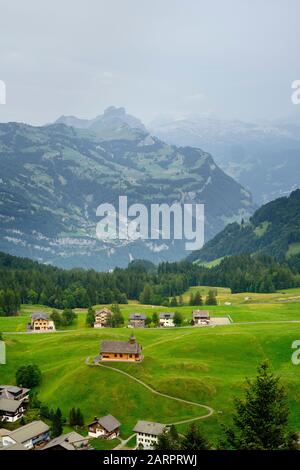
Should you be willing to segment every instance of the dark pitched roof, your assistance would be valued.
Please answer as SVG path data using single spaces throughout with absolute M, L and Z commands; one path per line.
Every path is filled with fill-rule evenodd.
M 50 430 L 49 426 L 42 421 L 40 420 L 36 420 L 21 427 L 11 432 L 10 432 L 9 436 L 14 440 L 19 443 L 22 443 L 35 437 L 45 433 L 49 431 Z
M 4 385 L 0 385 L 0 398 L 6 398 L 13 399 L 18 395 L 22 394 L 26 394 L 30 389 L 18 387 L 19 386 Z
M 48 449 L 59 445 L 60 446 L 66 450 L 76 450 L 76 444 L 80 446 L 80 443 L 84 443 L 87 439 L 78 433 L 74 431 L 72 431 L 72 432 L 58 436 L 58 437 L 53 439 L 42 448 L 42 450 L 46 450 Z
M 140 433 L 153 435 L 157 436 L 163 433 L 166 427 L 166 425 L 159 423 L 139 420 L 133 430 L 135 432 Z
M 115 418 L 111 415 L 107 415 L 97 420 L 97 421 L 107 432 L 111 432 L 120 427 L 121 425 L 121 423 Z
M 160 319 L 164 319 L 173 318 L 175 314 L 174 312 L 161 312 L 160 314 L 159 312 L 159 317 Z
M 193 313 L 193 318 L 210 318 L 210 316 L 209 311 L 205 310 L 194 310 Z
M 107 341 L 109 340 L 102 341 L 100 349 L 100 354 L 103 353 L 123 353 L 136 354 L 141 352 L 141 346 L 135 340 L 132 340 L 127 342 L 123 341 Z
M 4 398 L 0 398 L 0 410 L 6 412 L 11 412 L 13 413 L 17 411 L 18 409 L 22 404 L 23 403 L 18 400 Z
M 104 307 L 104 308 L 101 309 L 96 311 L 95 314 L 95 316 L 102 314 L 112 315 L 112 314 L 111 310 L 108 309 Z
M 44 312 L 36 312 L 32 314 L 31 317 L 32 320 L 36 320 L 40 319 L 45 320 L 49 320 L 50 318 L 48 314 Z
M 146 319 L 146 315 L 142 313 L 132 313 L 131 315 L 130 313 L 129 319 L 132 320 L 144 320 Z

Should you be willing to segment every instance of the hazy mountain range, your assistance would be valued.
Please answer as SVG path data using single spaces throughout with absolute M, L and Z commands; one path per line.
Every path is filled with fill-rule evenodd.
M 254 197 L 254 201 L 260 204 L 290 193 L 299 186 L 300 176 L 300 120 L 295 116 L 290 120 L 284 120 L 258 124 L 238 121 L 223 120 L 211 115 L 197 116 L 180 119 L 158 119 L 150 125 L 150 131 L 169 144 L 182 145 L 189 145 L 202 148 L 209 152 L 213 155 L 216 162 L 225 172 L 233 177 L 245 187 L 250 190 Z
M 180 147 L 167 144 L 150 134 L 139 120 L 127 114 L 124 109 L 110 107 L 103 114 L 92 120 L 82 120 L 75 117 L 60 117 L 56 123 L 40 127 L 16 123 L 0 124 L 0 227 L 1 233 L 0 250 L 19 256 L 25 256 L 64 267 L 81 266 L 104 270 L 117 266 L 126 266 L 131 259 L 142 258 L 154 261 L 181 259 L 187 255 L 182 242 L 153 241 L 149 240 L 132 242 L 116 240 L 102 242 L 96 239 L 96 209 L 100 203 L 113 203 L 117 209 L 119 195 L 127 195 L 129 204 L 138 202 L 147 205 L 153 203 L 200 202 L 205 204 L 206 225 L 205 230 L 207 240 L 214 236 L 229 222 L 248 217 L 254 209 L 250 193 L 218 167 L 209 153 L 187 146 Z

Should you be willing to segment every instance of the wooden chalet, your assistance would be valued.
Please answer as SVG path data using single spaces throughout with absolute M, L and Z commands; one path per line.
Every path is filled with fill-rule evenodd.
M 37 332 L 48 332 L 55 331 L 55 326 L 54 322 L 50 319 L 49 315 L 43 312 L 36 312 L 31 315 L 31 322 L 28 326 L 28 330 L 30 331 Z
M 143 328 L 145 327 L 146 315 L 141 313 L 131 313 L 129 317 L 129 326 L 135 328 Z
M 174 321 L 174 317 L 175 313 L 173 312 L 161 312 L 159 315 L 159 325 L 162 327 L 173 327 L 175 326 Z
M 100 328 L 107 327 L 109 322 L 110 317 L 112 316 L 112 312 L 108 309 L 105 307 L 95 312 L 95 317 L 94 328 Z
M 30 389 L 22 387 L 20 387 L 12 385 L 0 385 L 0 398 L 4 398 L 13 400 L 17 400 L 21 402 L 28 401 L 29 399 L 29 395 Z
M 210 316 L 209 311 L 205 310 L 194 310 L 193 313 L 193 321 L 195 326 L 208 325 L 210 322 Z
M 88 425 L 88 435 L 91 437 L 97 438 L 99 437 L 107 439 L 111 439 L 115 438 L 119 436 L 121 423 L 115 418 L 111 415 L 107 415 L 99 419 L 99 418 L 95 417 L 93 422 Z
M 26 409 L 24 403 L 18 400 L 13 399 L 1 398 L 0 399 L 0 421 L 5 422 L 14 422 L 22 418 Z
M 98 360 L 103 361 L 119 361 L 136 362 L 140 362 L 143 360 L 142 351 L 142 345 L 138 344 L 134 335 L 130 336 L 129 341 L 107 341 L 109 340 L 102 341 L 100 349 L 100 355 Z

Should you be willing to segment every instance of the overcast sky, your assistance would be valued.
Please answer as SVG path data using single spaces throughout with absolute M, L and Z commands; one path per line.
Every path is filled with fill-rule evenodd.
M 300 78 L 300 0 L 58 0 L 0 0 L 0 80 L 5 81 L 7 88 L 7 105 L 0 105 L 0 121 L 23 121 L 35 124 L 41 124 L 52 121 L 62 114 L 71 114 L 87 118 L 100 114 L 108 105 L 125 106 L 128 111 L 147 122 L 162 113 L 179 116 L 186 113 L 211 112 L 219 116 L 247 120 L 270 119 L 288 115 L 295 106 L 291 104 L 291 82 Z

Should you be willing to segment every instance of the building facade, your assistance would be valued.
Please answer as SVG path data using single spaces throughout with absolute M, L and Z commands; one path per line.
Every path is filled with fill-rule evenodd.
M 109 325 L 108 324 L 110 317 L 111 319 L 112 313 L 109 309 L 105 308 L 102 309 L 95 312 L 95 317 L 94 328 L 101 328 L 106 327 Z
M 162 327 L 173 327 L 175 326 L 174 321 L 174 315 L 176 315 L 172 312 L 163 312 L 159 314 L 159 325 Z
M 39 448 L 45 444 L 50 440 L 50 429 L 48 425 L 42 421 L 38 420 L 25 425 L 15 430 L 10 432 L 8 431 L 7 435 L 2 437 L 2 444 L 4 447 L 19 444 L 23 445 L 27 449 Z
M 50 319 L 49 315 L 43 312 L 36 312 L 31 315 L 31 322 L 28 329 L 34 332 L 48 332 L 55 331 L 55 326 L 54 322 Z
M 111 414 L 100 418 L 95 417 L 94 421 L 88 425 L 88 435 L 91 437 L 97 438 L 99 437 L 107 439 L 113 439 L 119 436 L 121 423 L 115 418 Z
M 141 313 L 131 313 L 129 317 L 129 326 L 133 328 L 143 328 L 145 327 L 146 315 Z
M 25 388 L 11 385 L 0 385 L 0 398 L 5 398 L 14 400 L 18 400 L 21 402 L 25 402 L 29 400 L 29 395 L 30 389 Z
M 195 326 L 202 326 L 209 325 L 210 323 L 210 315 L 208 311 L 206 310 L 194 310 L 193 313 L 193 321 Z
M 158 437 L 163 434 L 166 429 L 166 425 L 160 423 L 144 421 L 138 421 L 134 429 L 134 431 L 136 434 L 137 447 L 142 449 L 149 450 L 153 449 L 158 442 Z
M 142 351 L 142 346 L 137 343 L 135 336 L 131 335 L 128 342 L 122 341 L 102 341 L 100 348 L 100 354 L 98 360 L 103 362 L 107 361 L 136 362 L 140 362 L 143 360 Z
M 22 418 L 26 409 L 24 402 L 19 401 L 14 399 L 0 398 L 0 421 L 5 422 L 15 422 Z

